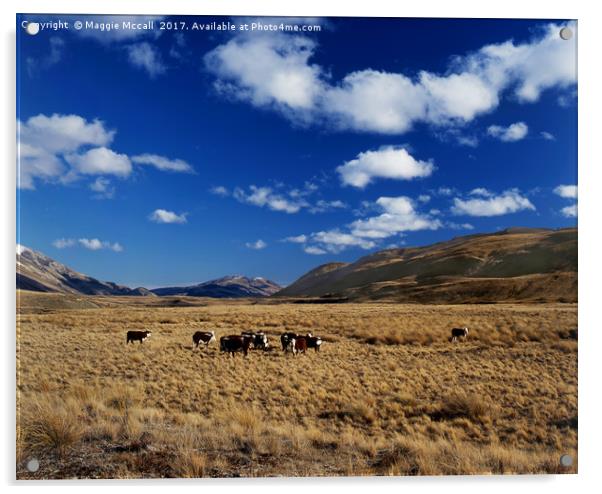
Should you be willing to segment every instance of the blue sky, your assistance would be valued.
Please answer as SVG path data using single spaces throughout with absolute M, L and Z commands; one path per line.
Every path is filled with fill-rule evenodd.
M 134 286 L 190 284 L 233 273 L 267 277 L 285 285 L 321 263 L 350 260 L 387 247 L 423 245 L 461 235 L 521 226 L 560 228 L 577 225 L 577 181 L 576 36 L 564 41 L 558 33 L 564 25 L 576 30 L 574 23 L 563 21 L 404 19 L 303 19 L 195 17 L 155 17 L 154 30 L 74 30 L 73 21 L 144 22 L 149 18 L 112 16 L 17 16 L 17 74 L 19 146 L 18 242 L 94 277 Z M 239 25 L 258 23 L 299 27 L 295 32 L 240 30 Z M 214 21 L 234 23 L 236 31 L 200 30 L 200 26 Z M 21 27 L 23 21 L 39 21 L 43 28 L 33 37 Z M 69 21 L 69 28 L 54 30 L 43 22 Z M 161 22 L 176 22 L 184 30 L 160 30 Z

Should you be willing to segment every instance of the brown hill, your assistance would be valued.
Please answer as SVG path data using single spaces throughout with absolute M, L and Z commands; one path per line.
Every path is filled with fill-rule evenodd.
M 499 232 L 465 236 L 423 247 L 384 250 L 362 258 L 351 264 L 333 263 L 317 267 L 275 295 L 290 297 L 343 297 L 352 300 L 386 300 L 404 302 L 439 303 L 481 303 L 527 301 L 534 302 L 577 302 L 577 228 L 556 230 L 542 229 L 513 228 Z

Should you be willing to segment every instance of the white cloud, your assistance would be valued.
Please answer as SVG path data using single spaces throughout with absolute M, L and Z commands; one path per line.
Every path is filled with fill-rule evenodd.
M 82 178 L 82 175 L 113 175 L 122 178 L 128 177 L 132 171 L 132 160 L 125 154 L 115 152 L 108 147 L 113 140 L 116 131 L 108 129 L 102 121 L 97 119 L 89 121 L 79 115 L 68 115 L 54 114 L 50 116 L 40 114 L 23 121 L 17 121 L 18 137 L 18 187 L 24 189 L 35 189 L 36 182 L 68 183 Z M 133 157 L 139 164 L 149 164 L 161 170 L 182 171 L 192 171 L 192 167 L 182 160 L 174 160 L 148 153 Z M 98 188 L 102 182 L 96 181 L 94 187 Z
M 297 213 L 303 207 L 307 205 L 305 201 L 297 201 L 286 197 L 276 192 L 270 187 L 259 187 L 252 185 L 249 188 L 251 192 L 247 193 L 239 187 L 235 189 L 233 194 L 236 199 L 241 202 L 261 207 L 265 206 L 274 211 L 279 211 L 289 213 Z
M 123 178 L 129 176 L 132 170 L 132 165 L 127 155 L 117 153 L 105 147 L 101 147 L 91 149 L 81 154 L 70 154 L 65 156 L 66 161 L 72 166 L 75 172 L 86 175 L 115 175 Z
M 61 239 L 57 239 L 51 244 L 56 248 L 61 249 L 70 247 L 74 246 L 76 242 L 74 239 L 60 238 Z
M 327 253 L 327 251 L 319 247 L 313 246 L 305 246 L 303 249 L 304 252 L 308 254 L 315 255 L 322 255 Z
M 473 224 L 468 223 L 464 223 L 460 224 L 453 222 L 448 222 L 444 225 L 447 227 L 453 230 L 473 230 L 474 228 Z
M 577 217 L 577 204 L 572 204 L 574 205 L 567 206 L 561 209 L 561 213 L 566 217 Z
M 260 239 L 256 240 L 258 241 L 252 242 L 248 242 L 244 245 L 248 248 L 256 250 L 261 250 L 267 247 L 268 244 L 264 241 Z
M 442 226 L 440 221 L 426 214 L 419 213 L 415 208 L 414 203 L 409 197 L 402 196 L 398 197 L 381 197 L 375 202 L 381 208 L 382 214 L 365 219 L 354 221 L 350 226 L 352 234 L 356 236 L 365 238 L 382 239 L 407 231 L 428 230 L 436 230 Z
M 546 140 L 550 140 L 551 141 L 556 140 L 556 137 L 552 134 L 549 132 L 545 131 L 541 131 L 540 134 L 541 137 Z
M 192 166 L 185 161 L 180 159 L 170 159 L 159 155 L 146 153 L 147 154 L 137 155 L 131 158 L 132 162 L 139 164 L 144 164 L 153 166 L 159 170 L 166 171 L 190 173 L 194 172 Z
M 210 193 L 220 196 L 225 197 L 229 195 L 229 192 L 227 188 L 223 186 L 215 186 L 210 189 Z
M 204 58 L 206 66 L 226 83 L 218 83 L 217 88 L 236 98 L 249 101 L 256 106 L 272 106 L 282 110 L 290 109 L 305 110 L 313 108 L 320 90 L 320 68 L 314 65 L 309 65 L 308 61 L 315 47 L 315 43 L 306 37 L 267 34 L 239 35 L 208 53 Z
M 577 199 L 578 193 L 578 189 L 576 185 L 559 185 L 554 189 L 554 193 L 558 195 L 563 198 L 573 199 Z
M 428 203 L 429 202 L 431 198 L 430 196 L 426 194 L 423 194 L 418 196 L 418 201 L 424 204 Z
M 97 119 L 90 122 L 79 116 L 54 114 L 50 117 L 40 114 L 29 118 L 26 122 L 18 122 L 18 137 L 20 143 L 24 143 L 34 148 L 43 150 L 49 153 L 61 153 L 72 152 L 85 145 L 96 146 L 106 146 L 112 142 L 115 131 L 106 129 L 103 122 Z
M 558 34 L 562 25 L 548 24 L 529 41 L 518 44 L 510 41 L 489 45 L 462 57 L 455 57 L 443 75 L 420 70 L 416 76 L 375 70 L 368 68 L 346 74 L 338 81 L 333 81 L 328 70 L 310 62 L 317 49 L 317 44 L 305 36 L 276 34 L 238 35 L 205 55 L 205 65 L 217 78 L 215 87 L 231 97 L 249 102 L 255 106 L 274 109 L 295 122 L 325 124 L 335 128 L 391 134 L 402 134 L 419 122 L 435 125 L 462 124 L 495 109 L 505 93 L 512 93 L 519 102 L 535 102 L 543 90 L 550 88 L 570 89 L 576 83 L 575 38 L 569 41 L 562 40 Z M 474 139 L 465 143 L 473 145 Z
M 149 215 L 149 219 L 154 222 L 158 223 L 167 224 L 182 224 L 187 222 L 187 213 L 176 214 L 175 212 L 170 211 L 163 209 L 157 209 Z
M 504 142 L 515 142 L 523 139 L 528 133 L 528 126 L 523 122 L 517 122 L 512 124 L 507 127 L 503 127 L 498 125 L 492 125 L 488 127 L 487 132 L 489 135 L 500 140 Z
M 340 200 L 335 200 L 329 201 L 321 199 L 309 207 L 308 210 L 311 213 L 320 213 L 332 211 L 336 210 L 345 209 L 348 207 L 347 204 Z
M 469 195 L 473 195 L 485 197 L 492 197 L 494 194 L 492 192 L 485 188 L 473 188 L 469 193 Z
M 52 245 L 56 248 L 61 249 L 73 247 L 78 245 L 87 249 L 95 251 L 98 250 L 110 250 L 115 252 L 119 252 L 123 251 L 123 247 L 117 242 L 102 241 L 97 238 L 81 238 L 77 239 L 69 238 L 62 238 L 54 241 Z
M 161 59 L 161 56 L 156 48 L 147 42 L 142 42 L 127 46 L 128 58 L 131 64 L 146 71 L 151 78 L 153 78 L 166 72 L 166 68 Z
M 465 215 L 481 217 L 499 216 L 524 210 L 535 210 L 535 206 L 516 189 L 511 189 L 503 192 L 497 196 L 493 194 L 482 198 L 476 198 L 466 199 L 454 198 L 454 204 L 451 210 L 454 215 Z
M 287 237 L 285 241 L 301 244 L 304 251 L 310 254 L 339 253 L 348 248 L 355 247 L 367 250 L 377 247 L 384 239 L 395 236 L 399 237 L 404 231 L 435 230 L 443 226 L 439 220 L 427 214 L 421 213 L 415 209 L 414 203 L 409 197 L 401 196 L 399 197 L 380 197 L 372 207 L 364 207 L 365 211 L 377 210 L 380 214 L 367 218 L 354 221 L 343 228 L 336 228 L 293 237 Z
M 292 236 L 286 237 L 283 241 L 287 242 L 296 243 L 300 243 L 302 244 L 307 242 L 308 238 L 306 235 L 302 234 L 297 236 Z
M 363 188 L 377 178 L 385 178 L 403 180 L 410 180 L 415 178 L 426 177 L 432 174 L 434 167 L 433 162 L 417 160 L 409 154 L 406 149 L 389 146 L 379 150 L 362 152 L 354 159 L 345 163 L 337 168 L 343 184 Z
M 104 177 L 98 177 L 95 181 L 91 183 L 89 187 L 92 191 L 96 193 L 94 197 L 100 199 L 109 199 L 114 197 L 115 191 L 114 187 L 111 186 L 111 181 Z
M 349 247 L 359 247 L 363 249 L 369 249 L 375 247 L 376 243 L 374 241 L 353 235 L 353 234 L 334 229 L 335 230 L 323 231 L 311 234 L 311 241 L 318 244 L 318 248 L 334 253 L 338 253 Z

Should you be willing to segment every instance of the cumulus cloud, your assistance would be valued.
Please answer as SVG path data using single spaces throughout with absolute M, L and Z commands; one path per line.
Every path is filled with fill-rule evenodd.
M 167 158 L 149 153 L 135 156 L 131 159 L 125 154 L 109 149 L 116 131 L 107 128 L 104 122 L 98 119 L 89 120 L 77 115 L 54 114 L 50 116 L 40 114 L 23 121 L 17 120 L 18 138 L 18 187 L 24 189 L 34 189 L 38 181 L 58 183 L 66 183 L 78 180 L 87 175 L 112 175 L 123 179 L 131 175 L 133 162 L 151 165 L 163 171 L 193 172 L 192 167 L 183 160 Z M 97 190 L 104 181 L 97 180 L 89 186 L 96 192 L 107 194 L 108 190 Z
M 576 200 L 578 196 L 578 190 L 577 185 L 559 185 L 554 189 L 554 193 L 563 198 Z M 561 209 L 561 214 L 566 217 L 577 217 L 578 210 L 576 202 Z
M 143 164 L 152 166 L 162 171 L 182 172 L 187 173 L 193 173 L 194 171 L 191 165 L 185 161 L 180 159 L 170 159 L 159 155 L 146 153 L 148 154 L 136 155 L 131 158 L 132 162 L 139 164 Z
M 563 198 L 572 199 L 577 199 L 578 194 L 578 190 L 577 185 L 559 185 L 554 189 L 554 193 L 558 195 Z
M 498 216 L 525 210 L 535 210 L 535 206 L 524 196 L 516 189 L 510 189 L 498 195 L 492 194 L 476 198 L 463 199 L 456 197 L 453 201 L 452 213 L 456 215 L 464 215 L 482 217 Z
M 100 250 L 110 250 L 115 252 L 119 252 L 123 251 L 123 247 L 117 242 L 102 241 L 97 238 L 81 238 L 77 239 L 71 238 L 59 238 L 52 243 L 55 248 L 61 249 L 79 246 L 86 248 L 86 249 L 95 251 Z
M 128 59 L 131 64 L 136 67 L 145 70 L 151 78 L 153 78 L 166 72 L 166 67 L 163 62 L 160 54 L 154 46 L 147 42 L 142 42 L 127 46 Z
M 564 207 L 561 209 L 561 213 L 566 217 L 577 217 L 577 204 L 575 204 L 568 206 Z
M 302 244 L 307 242 L 308 238 L 306 235 L 302 234 L 301 235 L 293 236 L 286 237 L 283 241 L 293 243 L 300 243 Z
M 132 170 L 131 162 L 127 155 L 117 153 L 105 147 L 91 149 L 81 154 L 70 154 L 65 156 L 66 161 L 71 164 L 74 170 L 78 173 L 86 175 L 115 175 L 121 177 L 125 177 L 129 176 Z
M 230 97 L 249 102 L 254 106 L 274 109 L 295 122 L 325 124 L 335 128 L 390 134 L 404 133 L 420 122 L 435 125 L 463 124 L 495 109 L 506 92 L 522 103 L 537 101 L 541 93 L 550 88 L 571 89 L 576 82 L 575 39 L 564 41 L 557 34 L 563 25 L 551 23 L 539 30 L 530 41 L 517 44 L 512 40 L 485 46 L 473 52 L 453 59 L 446 71 L 439 74 L 421 70 L 415 75 L 366 68 L 346 74 L 339 81 L 333 80 L 328 70 L 312 62 L 317 46 L 316 42 L 306 36 L 278 34 L 250 35 L 239 34 L 205 55 L 205 67 L 216 76 L 215 88 Z
M 261 239 L 256 240 L 258 241 L 252 242 L 248 242 L 244 245 L 248 248 L 255 250 L 261 250 L 267 247 L 268 244 L 264 241 Z
M 163 209 L 157 209 L 149 215 L 149 220 L 157 223 L 166 224 L 182 224 L 187 222 L 187 213 L 178 214 L 174 212 Z
M 540 134 L 540 135 L 544 140 L 548 140 L 551 141 L 556 140 L 556 137 L 552 134 L 549 132 L 545 131 L 541 131 Z
M 442 224 L 438 219 L 433 218 L 429 215 L 420 213 L 416 210 L 414 201 L 408 197 L 402 196 L 398 197 L 381 197 L 375 202 L 383 212 L 379 215 L 354 221 L 350 226 L 351 231 L 354 235 L 366 238 L 381 239 L 389 237 L 406 231 L 429 230 L 435 230 L 441 228 Z
M 247 101 L 256 106 L 272 106 L 282 109 L 307 110 L 312 109 L 320 92 L 320 67 L 308 64 L 308 60 L 313 53 L 316 45 L 312 40 L 301 36 L 290 37 L 283 35 L 261 34 L 237 36 L 226 43 L 217 47 L 205 56 L 204 61 L 209 70 L 218 76 L 221 82 L 216 87 L 234 97 Z
M 517 122 L 506 127 L 495 125 L 488 126 L 487 134 L 504 142 L 513 142 L 521 140 L 528 134 L 528 126 L 523 122 Z
M 286 238 L 284 241 L 300 244 L 305 252 L 311 254 L 339 253 L 346 249 L 354 247 L 366 250 L 377 247 L 385 239 L 403 234 L 402 232 L 424 230 L 436 230 L 443 226 L 440 220 L 434 218 L 429 214 L 421 213 L 416 209 L 414 201 L 408 197 L 401 196 L 399 197 L 380 197 L 371 208 L 365 208 L 365 211 L 373 211 L 372 216 L 357 220 L 341 228 L 335 228 Z M 374 214 L 375 211 L 381 214 Z
M 401 180 L 410 180 L 416 178 L 426 177 L 432 174 L 434 167 L 433 162 L 417 160 L 409 154 L 405 148 L 397 148 L 390 145 L 379 150 L 362 152 L 354 159 L 336 168 L 344 185 L 350 185 L 359 188 L 363 188 L 372 182 L 374 178 L 385 178 Z

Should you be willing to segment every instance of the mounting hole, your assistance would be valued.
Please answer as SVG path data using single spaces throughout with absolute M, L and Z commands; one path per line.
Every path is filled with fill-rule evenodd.
M 25 28 L 26 32 L 30 35 L 37 35 L 40 29 L 39 23 L 35 22 L 28 22 Z
M 565 454 L 560 457 L 560 462 L 561 466 L 565 467 L 569 467 L 572 466 L 573 462 L 573 459 L 571 455 Z
M 40 466 L 39 461 L 37 458 L 32 458 L 28 460 L 26 467 L 28 471 L 33 473 L 38 471 Z
M 561 39 L 565 40 L 569 40 L 573 37 L 573 33 L 571 29 L 567 27 L 563 27 L 560 31 L 560 35 Z

